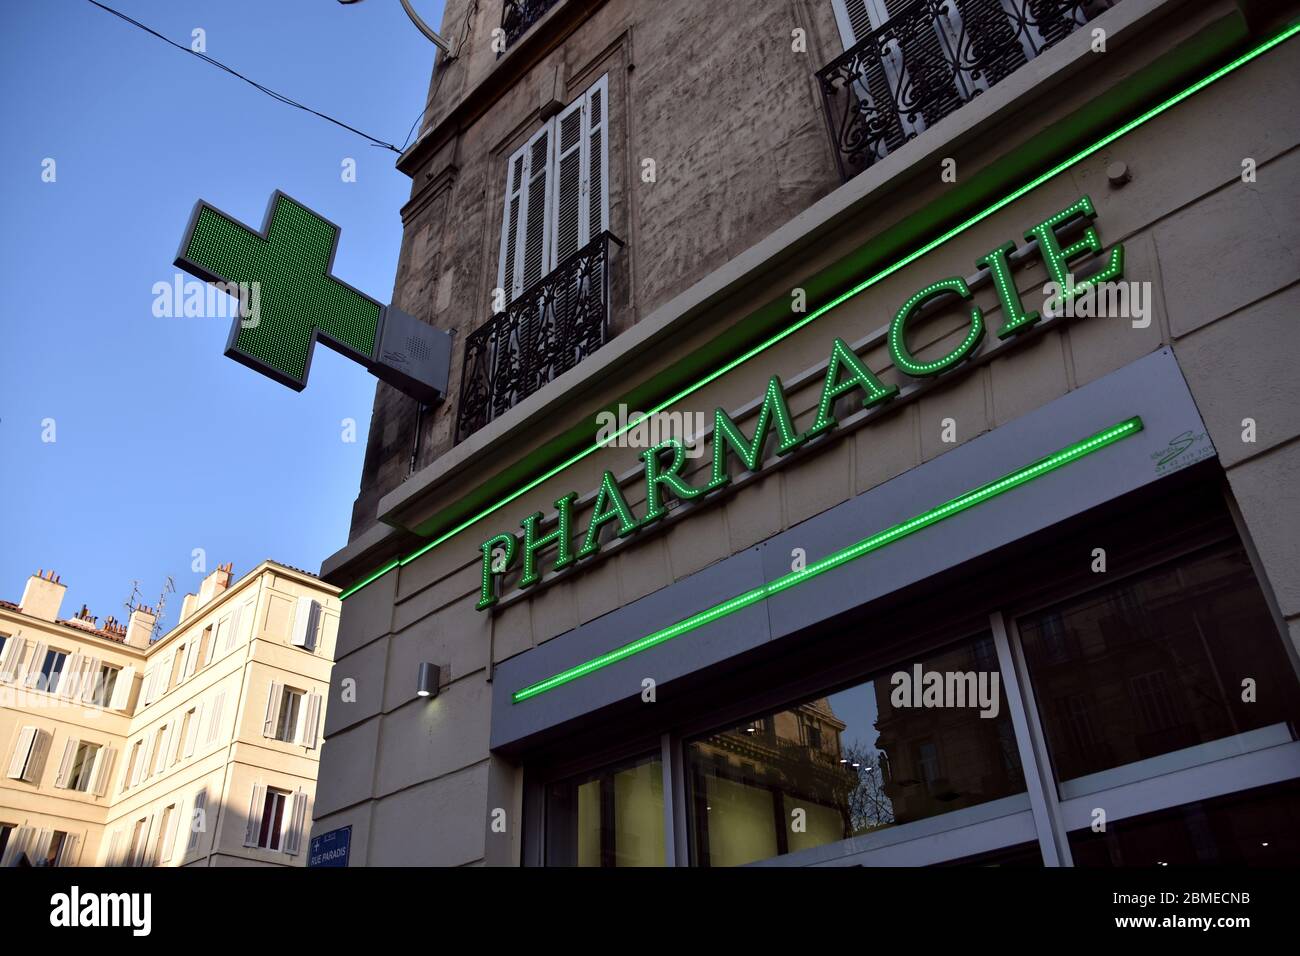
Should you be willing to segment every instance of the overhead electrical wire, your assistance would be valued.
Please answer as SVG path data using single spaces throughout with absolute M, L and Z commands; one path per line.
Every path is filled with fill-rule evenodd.
M 212 57 L 177 42 L 157 31 L 125 14 L 96 0 L 86 0 L 91 4 L 111 14 L 180 50 L 224 71 L 247 83 L 260 91 L 284 104 L 307 112 L 368 140 L 373 145 L 388 149 L 400 155 L 403 150 L 391 143 L 372 136 L 354 127 L 271 89 L 250 78 Z

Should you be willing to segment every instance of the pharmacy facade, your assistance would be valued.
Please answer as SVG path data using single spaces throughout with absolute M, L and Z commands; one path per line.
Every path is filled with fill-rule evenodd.
M 696 13 L 690 4 L 569 3 L 506 6 L 504 53 L 473 45 L 496 25 L 449 2 L 444 28 L 469 23 L 463 55 L 446 65 L 425 132 L 398 164 L 414 181 L 394 302 L 457 335 L 449 400 L 429 410 L 380 385 L 351 542 L 321 568 L 344 599 L 312 833 L 350 829 L 350 865 L 816 865 L 1274 863 L 1300 859 L 1300 552 L 1300 393 L 1295 382 L 1300 233 L 1286 210 L 1300 183 L 1300 43 L 1281 3 L 1066 2 L 1030 17 L 1027 4 L 819 2 Z

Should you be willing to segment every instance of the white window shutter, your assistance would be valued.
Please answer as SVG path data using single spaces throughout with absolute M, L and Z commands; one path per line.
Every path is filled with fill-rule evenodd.
M 264 809 L 266 790 L 264 785 L 258 784 L 253 787 L 247 820 L 244 847 L 252 847 L 257 845 Z
M 36 685 L 41 676 L 41 671 L 48 648 L 47 644 L 43 642 L 35 642 L 34 650 L 27 667 L 23 680 L 24 686 L 32 687 Z
M 220 735 L 222 714 L 226 694 L 224 690 L 216 695 L 209 710 L 209 722 L 207 736 L 205 740 L 205 745 L 210 746 L 218 741 Z
M 74 759 L 80 742 L 74 738 L 70 738 L 65 742 L 65 747 L 56 775 L 54 784 L 56 788 L 66 789 L 68 785 L 68 779 Z
M 192 811 L 189 821 L 190 834 L 187 843 L 186 852 L 193 852 L 198 846 L 201 834 L 206 831 L 206 812 L 208 797 L 206 786 L 196 792 Z
M 228 651 L 240 642 L 245 608 L 243 603 L 235 608 L 232 618 L 230 633 L 226 646 L 223 650 Z
M 130 698 L 136 672 L 134 666 L 126 666 L 118 673 L 112 697 L 109 703 L 110 709 L 121 711 L 126 710 L 130 704 Z
M 58 696 L 69 698 L 75 695 L 80 689 L 81 671 L 85 658 L 81 653 L 74 653 L 65 658 L 62 669 L 59 673 L 58 688 L 51 688 L 52 692 L 57 690 Z
M 587 150 L 587 158 L 585 171 L 587 191 L 585 210 L 588 227 L 586 242 L 590 241 L 609 228 L 609 101 L 607 76 L 602 76 L 586 93 L 587 106 L 584 131 Z
M 317 611 L 319 606 L 315 600 L 310 597 L 298 597 L 291 639 L 291 645 L 311 650 L 314 646 L 314 639 L 317 620 Z
M 872 0 L 832 0 L 832 6 L 837 26 L 843 46 L 846 51 L 867 37 L 871 31 L 884 22 L 882 16 L 877 11 Z
M 585 126 L 587 99 L 585 94 L 560 112 L 555 119 L 555 170 L 552 205 L 553 211 L 551 248 L 553 252 L 550 267 L 564 261 L 582 247 L 587 225 L 583 214 L 585 191 Z
M 155 813 L 149 816 L 148 829 L 148 836 L 142 858 L 138 865 L 148 867 L 157 865 L 161 833 L 161 813 Z
M 141 690 L 140 701 L 142 706 L 146 706 L 153 702 L 155 678 L 157 671 L 157 665 L 146 667 Z
M 78 863 L 82 842 L 82 833 L 67 833 L 55 865 L 62 867 L 75 867 Z
M 5 868 L 13 865 L 18 858 L 29 849 L 36 834 L 35 828 L 27 826 L 20 826 L 14 830 L 6 847 L 4 855 L 0 860 L 0 868 Z
M 38 783 L 42 774 L 47 753 L 52 740 L 52 732 L 38 729 L 36 735 L 33 740 L 31 753 L 27 762 L 27 766 L 22 779 L 32 783 Z
M 532 136 L 522 149 L 513 154 L 509 163 L 507 191 L 504 214 L 499 277 L 508 301 L 512 301 L 538 281 L 549 271 L 551 260 L 550 243 L 552 231 L 550 201 L 552 186 L 552 142 L 553 122 L 548 122 Z
M 3 651 L 0 655 L 0 680 L 7 682 L 13 682 L 17 680 L 27 643 L 23 638 L 16 636 L 10 636 L 6 642 Z
M 100 747 L 96 755 L 91 782 L 91 789 L 98 796 L 104 796 L 107 792 L 116 752 L 114 748 L 105 745 Z
M 510 156 L 507 162 L 507 178 L 503 206 L 503 220 L 499 247 L 498 270 L 498 288 L 503 290 L 507 301 L 513 299 L 518 250 L 519 223 L 522 207 L 522 184 L 525 180 L 524 170 L 527 162 L 528 148 L 526 144 Z
M 24 779 L 23 774 L 39 728 L 32 726 L 25 726 L 20 729 L 11 758 L 6 776 L 11 779 Z
M 114 867 L 121 864 L 119 858 L 121 850 L 122 832 L 120 829 L 114 831 L 110 837 L 105 855 L 103 861 L 103 866 L 108 867 Z
M 82 671 L 82 677 L 77 695 L 84 703 L 93 701 L 99 688 L 100 672 L 102 665 L 101 658 L 89 657 L 84 660 Z
M 317 746 L 319 718 L 322 696 L 314 693 L 307 695 L 306 704 L 304 711 L 304 723 L 299 738 L 299 742 L 308 749 L 313 749 Z
M 145 735 L 138 743 L 139 751 L 133 767 L 130 779 L 130 787 L 134 787 L 138 785 L 144 774 L 144 768 L 150 757 L 149 748 L 150 735 Z
M 160 740 L 154 765 L 151 769 L 153 773 L 158 773 L 166 769 L 173 738 L 176 731 L 175 721 L 171 721 L 159 731 Z
M 283 691 L 283 685 L 277 682 L 272 682 L 269 690 L 264 721 L 263 734 L 265 738 L 273 738 L 275 731 L 275 726 L 280 707 L 280 701 Z
M 175 662 L 176 650 L 172 649 L 162 660 L 157 676 L 154 694 L 154 699 L 160 698 L 169 691 L 171 678 Z
M 292 795 L 292 808 L 288 818 L 288 826 L 281 842 L 282 849 L 286 854 L 291 856 L 296 855 L 300 852 L 308 799 L 306 793 L 300 789 Z
M 165 821 L 165 830 L 162 835 L 161 847 L 158 860 L 159 863 L 168 863 L 172 858 L 177 834 L 182 816 L 175 806 Z
M 226 642 L 231 626 L 231 617 L 227 616 L 217 622 L 213 635 L 209 641 L 205 656 L 201 662 L 201 666 L 207 666 L 218 652 L 221 646 Z
M 46 856 L 54 833 L 53 829 L 47 828 L 38 828 L 28 850 L 29 862 L 34 866 L 43 865 Z
M 205 707 L 201 704 L 193 713 L 188 731 L 182 745 L 182 756 L 187 758 L 193 755 L 198 736 L 199 726 L 204 713 Z
M 187 650 L 187 655 L 183 674 L 184 678 L 188 678 L 196 672 L 199 662 L 199 656 L 202 646 L 202 636 L 193 639 Z

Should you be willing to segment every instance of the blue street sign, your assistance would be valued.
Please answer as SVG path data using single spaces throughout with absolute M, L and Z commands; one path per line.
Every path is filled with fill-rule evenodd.
M 351 825 L 327 832 L 311 838 L 308 867 L 347 867 L 350 849 Z

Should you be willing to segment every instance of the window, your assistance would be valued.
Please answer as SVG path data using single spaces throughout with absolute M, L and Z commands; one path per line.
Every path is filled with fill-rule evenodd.
M 1017 751 L 1004 745 L 1014 734 L 991 635 L 986 634 L 915 661 L 902 662 L 864 683 L 772 713 L 686 744 L 685 761 L 693 861 L 704 866 L 740 865 L 916 822 L 1025 793 L 1025 782 Z M 761 723 L 775 729 L 771 738 L 748 730 Z M 818 734 L 805 732 L 815 724 Z
M 52 739 L 51 732 L 32 726 L 24 726 L 19 730 L 7 772 L 7 777 L 31 783 L 39 783 L 46 755 Z
M 196 709 L 192 708 L 184 713 L 176 739 L 171 763 L 175 764 L 183 757 L 188 757 L 193 753 Z
M 1272 735 L 1279 743 L 1293 739 L 1289 724 L 1300 716 L 1300 692 L 1272 618 L 1243 549 L 1235 541 L 1202 550 L 1106 588 L 1099 589 L 1020 619 L 1019 626 L 1026 661 L 1062 797 L 1087 792 L 1106 781 L 1094 775 L 1236 735 Z M 1072 637 L 1062 645 L 1057 636 L 1063 631 Z
M 132 866 L 139 866 L 143 865 L 149 826 L 149 818 L 145 817 L 137 820 L 133 827 L 126 864 Z
M 256 845 L 261 848 L 276 850 L 280 849 L 285 809 L 289 794 L 284 791 L 267 788 L 264 800 L 261 823 Z
M 39 866 L 51 867 L 58 866 L 61 862 L 60 858 L 68 842 L 68 834 L 63 831 L 53 831 L 38 859 L 34 861 L 34 865 Z
M 39 689 L 47 690 L 53 692 L 58 688 L 59 682 L 68 657 L 66 652 L 51 649 L 46 652 L 40 672 L 40 676 L 37 685 Z
M 662 762 L 656 754 L 550 785 L 547 789 L 546 826 L 547 864 L 555 866 L 610 867 L 663 866 L 665 860 L 664 802 Z
M 99 745 L 83 742 L 77 742 L 72 761 L 66 780 L 67 789 L 85 793 L 90 790 L 96 760 L 101 749 Z
M 180 684 L 185 668 L 185 663 L 189 649 L 188 645 L 182 644 L 175 649 L 171 662 L 170 675 L 167 684 L 167 691 Z
M 0 823 L 0 859 L 2 860 L 8 847 L 11 836 L 16 828 L 14 824 Z
M 106 664 L 100 666 L 93 691 L 91 703 L 105 707 L 109 706 L 113 699 L 119 672 L 118 668 Z
M 164 756 L 164 741 L 168 725 L 163 725 L 155 732 L 151 746 L 150 757 L 144 772 L 145 777 L 151 776 L 162 769 L 162 760 Z
M 195 669 L 201 668 L 207 664 L 211 658 L 213 635 L 213 626 L 209 625 L 203 630 L 195 659 Z
M 556 267 L 609 228 L 608 81 L 604 75 L 581 96 L 540 128 L 508 161 L 498 268 L 498 287 L 504 290 L 507 303 L 516 299 Z
M 300 707 L 303 696 L 301 692 L 285 688 L 281 696 L 281 700 L 275 732 L 275 739 L 292 743 L 296 738 Z

